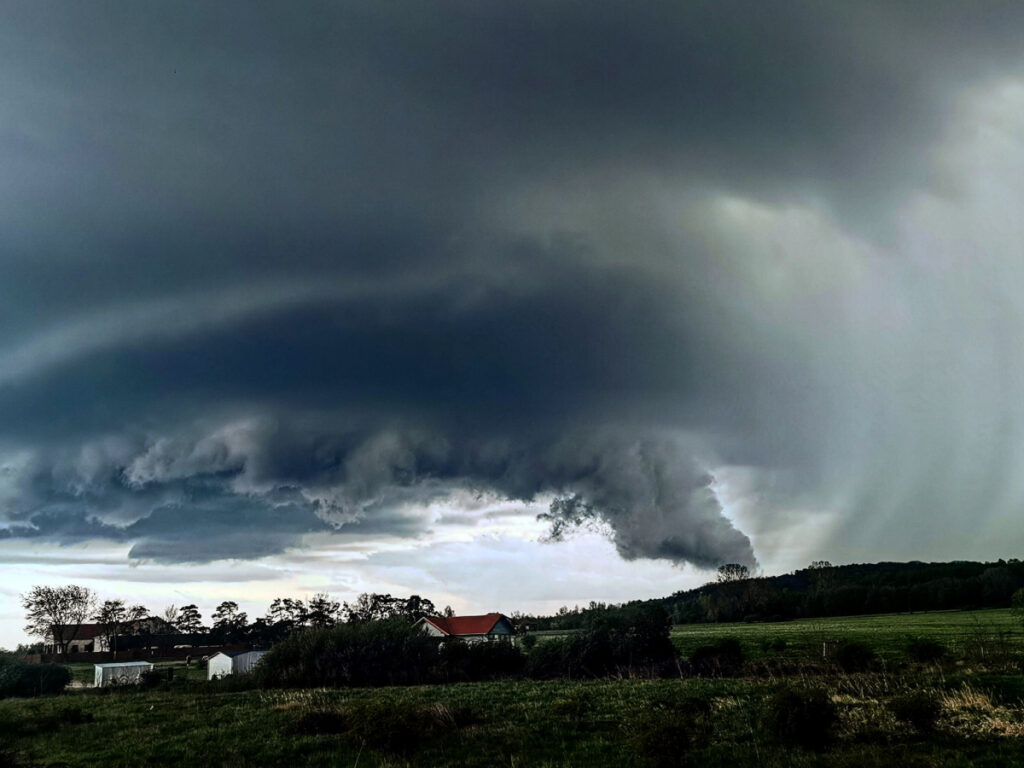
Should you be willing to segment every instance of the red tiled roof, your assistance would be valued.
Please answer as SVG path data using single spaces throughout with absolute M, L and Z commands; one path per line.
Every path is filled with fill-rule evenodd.
M 501 613 L 490 613 L 485 615 L 469 616 L 439 617 L 425 616 L 424 620 L 428 622 L 446 635 L 487 635 L 503 617 Z

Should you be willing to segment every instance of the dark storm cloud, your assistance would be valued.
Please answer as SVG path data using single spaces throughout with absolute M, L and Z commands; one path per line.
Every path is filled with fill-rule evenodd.
M 750 541 L 723 513 L 718 466 L 731 464 L 792 473 L 783 502 L 835 484 L 859 444 L 842 442 L 878 404 L 850 383 L 873 351 L 898 357 L 898 346 L 852 337 L 842 290 L 812 282 L 835 266 L 827 237 L 892 241 L 901 223 L 891 207 L 934 176 L 930 152 L 946 126 L 951 93 L 991 76 L 1015 71 L 1022 10 L 1011 4 L 612 3 L 608 2 L 390 4 L 350 2 L 288 8 L 246 4 L 20 5 L 0 32 L 0 269 L 0 503 L 7 536 L 70 542 L 96 537 L 132 542 L 132 558 L 187 561 L 261 557 L 299 544 L 306 533 L 418 536 L 427 525 L 408 510 L 467 489 L 524 501 L 554 499 L 552 523 L 593 520 L 608 528 L 621 555 L 709 565 L 756 560 Z M 813 204 L 832 228 L 812 231 L 805 252 L 827 251 L 782 275 L 809 294 L 776 295 L 748 241 L 736 243 L 707 200 L 731 197 L 785 209 Z M 879 416 L 880 431 L 897 446 L 908 430 Z M 744 202 L 739 220 L 765 229 L 758 207 Z M 896 269 L 879 284 L 912 285 L 916 275 Z

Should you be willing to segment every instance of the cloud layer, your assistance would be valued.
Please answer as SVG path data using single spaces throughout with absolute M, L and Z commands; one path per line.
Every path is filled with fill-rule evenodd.
M 103 539 L 129 544 L 132 559 L 169 562 L 254 559 L 305 546 L 310 535 L 425 537 L 434 523 L 418 511 L 441 500 L 457 512 L 475 495 L 550 505 L 553 532 L 592 522 L 610 535 L 619 555 L 712 567 L 723 562 L 782 564 L 775 551 L 841 559 L 980 556 L 983 549 L 1020 543 L 1012 517 L 1024 499 L 1022 391 L 1019 206 L 1023 203 L 1021 8 L 982 4 L 633 3 L 563 2 L 523 5 L 334 3 L 281 12 L 238 4 L 127 4 L 103 10 L 21 5 L 0 34 L 0 165 L 0 467 L 0 537 L 63 544 Z

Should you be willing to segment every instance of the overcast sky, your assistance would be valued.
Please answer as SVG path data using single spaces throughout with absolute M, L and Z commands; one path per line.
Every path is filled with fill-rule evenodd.
M 81 583 L 151 608 L 234 599 L 259 616 L 271 598 L 329 591 L 340 600 L 368 590 L 420 594 L 463 611 L 551 610 L 563 604 L 659 596 L 704 582 L 723 561 L 780 573 L 819 559 L 843 562 L 1021 557 L 1024 531 L 1024 5 L 1000 2 L 423 2 L 42 2 L 6 3 L 0 33 L 0 646 L 22 641 L 19 595 L 33 584 Z

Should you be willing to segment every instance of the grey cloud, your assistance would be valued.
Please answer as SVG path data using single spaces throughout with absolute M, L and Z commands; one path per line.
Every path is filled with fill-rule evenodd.
M 553 523 L 594 520 L 607 527 L 621 556 L 694 563 L 755 562 L 754 546 L 718 499 L 723 466 L 749 468 L 762 531 L 798 504 L 841 516 L 832 545 L 913 547 L 913 524 L 938 519 L 955 530 L 972 498 L 1001 520 L 1020 495 L 1013 463 L 1024 422 L 1016 408 L 1018 301 L 1003 294 L 1019 278 L 1006 239 L 985 240 L 987 259 L 971 260 L 962 247 L 943 265 L 916 252 L 948 218 L 913 209 L 942 181 L 937 159 L 962 95 L 1021 72 L 1022 9 L 1011 4 L 589 3 L 565 1 L 530 5 L 315 3 L 299 11 L 226 3 L 17 5 L 0 33 L 0 165 L 0 340 L 0 536 L 71 542 L 97 536 L 131 544 L 133 557 L 166 561 L 257 558 L 299 545 L 306 534 L 417 537 L 427 529 L 416 507 L 476 491 L 512 500 L 579 499 L 553 508 Z M 967 279 L 945 279 L 968 261 Z

